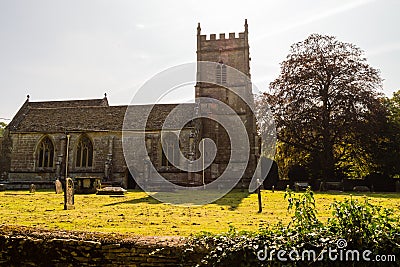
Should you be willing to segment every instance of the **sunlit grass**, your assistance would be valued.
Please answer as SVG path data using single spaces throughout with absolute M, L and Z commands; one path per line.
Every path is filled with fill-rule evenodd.
M 256 230 L 261 226 L 272 226 L 280 222 L 287 224 L 290 220 L 290 216 L 287 212 L 287 202 L 284 198 L 284 192 L 262 191 L 263 210 L 262 214 L 258 214 L 257 194 L 249 194 L 236 190 L 213 203 L 203 206 L 182 207 L 161 203 L 141 191 L 130 191 L 123 197 L 113 197 L 101 195 L 75 195 L 75 210 L 63 210 L 63 195 L 58 195 L 51 191 L 39 191 L 34 194 L 30 194 L 25 191 L 12 191 L 0 192 L 0 216 L 2 224 L 20 225 L 38 227 L 46 229 L 60 229 L 85 231 L 131 233 L 142 235 L 181 235 L 185 236 L 202 231 L 207 231 L 215 233 L 227 231 L 230 224 L 240 230 Z M 319 218 L 324 221 L 331 215 L 330 204 L 335 200 L 342 200 L 351 196 L 346 193 L 315 193 Z M 367 194 L 371 203 L 394 209 L 400 215 L 400 194 L 385 194 L 372 193 Z M 363 194 L 352 195 L 353 198 L 362 198 Z

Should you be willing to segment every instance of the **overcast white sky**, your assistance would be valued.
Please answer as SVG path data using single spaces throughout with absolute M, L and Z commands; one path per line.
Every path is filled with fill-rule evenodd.
M 28 93 L 32 101 L 95 98 L 101 98 L 106 91 L 111 105 L 129 104 L 134 91 L 155 74 L 171 66 L 196 61 L 196 32 L 197 22 L 201 22 L 203 34 L 243 31 L 244 18 L 248 18 L 252 79 L 259 89 L 266 90 L 269 83 L 279 75 L 279 63 L 285 59 L 291 44 L 304 40 L 310 33 L 319 33 L 337 36 L 339 40 L 353 43 L 363 49 L 370 65 L 381 70 L 385 93 L 390 96 L 392 92 L 400 89 L 400 77 L 398 67 L 400 60 L 400 0 L 342 0 L 320 1 L 315 0 L 243 1 L 190 0 L 183 1 L 87 0 L 43 1 L 1 0 L 0 6 L 0 86 L 2 94 L 0 100 L 0 118 L 11 119 L 25 100 Z

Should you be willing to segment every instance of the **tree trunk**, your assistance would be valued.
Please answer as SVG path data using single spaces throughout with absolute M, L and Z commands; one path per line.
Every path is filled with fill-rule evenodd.
M 333 145 L 331 142 L 327 142 L 325 143 L 324 144 L 324 150 L 322 151 L 322 155 L 320 159 L 321 160 L 322 176 L 323 181 L 327 181 L 333 179 L 335 175 L 334 172 L 335 164 L 333 150 Z
M 333 149 L 334 143 L 332 139 L 331 132 L 331 109 L 329 101 L 329 97 L 328 95 L 330 83 L 330 77 L 328 77 L 326 83 L 322 89 L 321 94 L 323 102 L 322 111 L 322 126 L 323 148 L 321 161 L 323 181 L 326 181 L 333 178 L 334 174 L 334 156 Z

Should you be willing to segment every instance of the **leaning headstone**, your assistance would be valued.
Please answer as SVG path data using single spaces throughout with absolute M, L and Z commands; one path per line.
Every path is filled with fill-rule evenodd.
M 30 186 L 29 193 L 35 193 L 36 192 L 36 188 L 35 184 L 31 184 Z
M 72 179 L 70 178 L 66 178 L 65 184 L 64 201 L 64 210 L 70 210 L 75 209 L 74 204 L 74 183 Z
M 62 183 L 57 179 L 55 182 L 55 193 L 57 194 L 61 194 L 63 191 L 62 187 Z

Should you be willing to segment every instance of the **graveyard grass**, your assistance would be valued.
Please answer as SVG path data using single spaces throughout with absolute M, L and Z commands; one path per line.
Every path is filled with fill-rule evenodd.
M 40 190 L 32 194 L 27 191 L 10 191 L 0 192 L 0 211 L 1 225 L 17 225 L 51 229 L 114 233 L 123 233 L 139 235 L 176 236 L 186 236 L 204 231 L 215 233 L 226 232 L 231 225 L 240 230 L 256 230 L 260 227 L 272 226 L 281 221 L 284 225 L 290 221 L 290 215 L 287 211 L 287 202 L 284 198 L 284 191 L 278 191 L 274 192 L 262 190 L 263 213 L 257 213 L 258 209 L 257 194 L 248 194 L 239 190 L 235 190 L 213 203 L 203 206 L 177 206 L 161 203 L 141 191 L 130 190 L 123 197 L 112 197 L 104 195 L 75 195 L 75 210 L 63 210 L 63 194 L 55 194 L 54 191 Z M 330 204 L 335 200 L 342 200 L 346 198 L 361 199 L 366 195 L 371 203 L 393 209 L 400 215 L 400 193 L 373 193 L 363 194 L 335 193 L 315 193 L 316 203 L 319 218 L 324 222 L 331 215 Z

